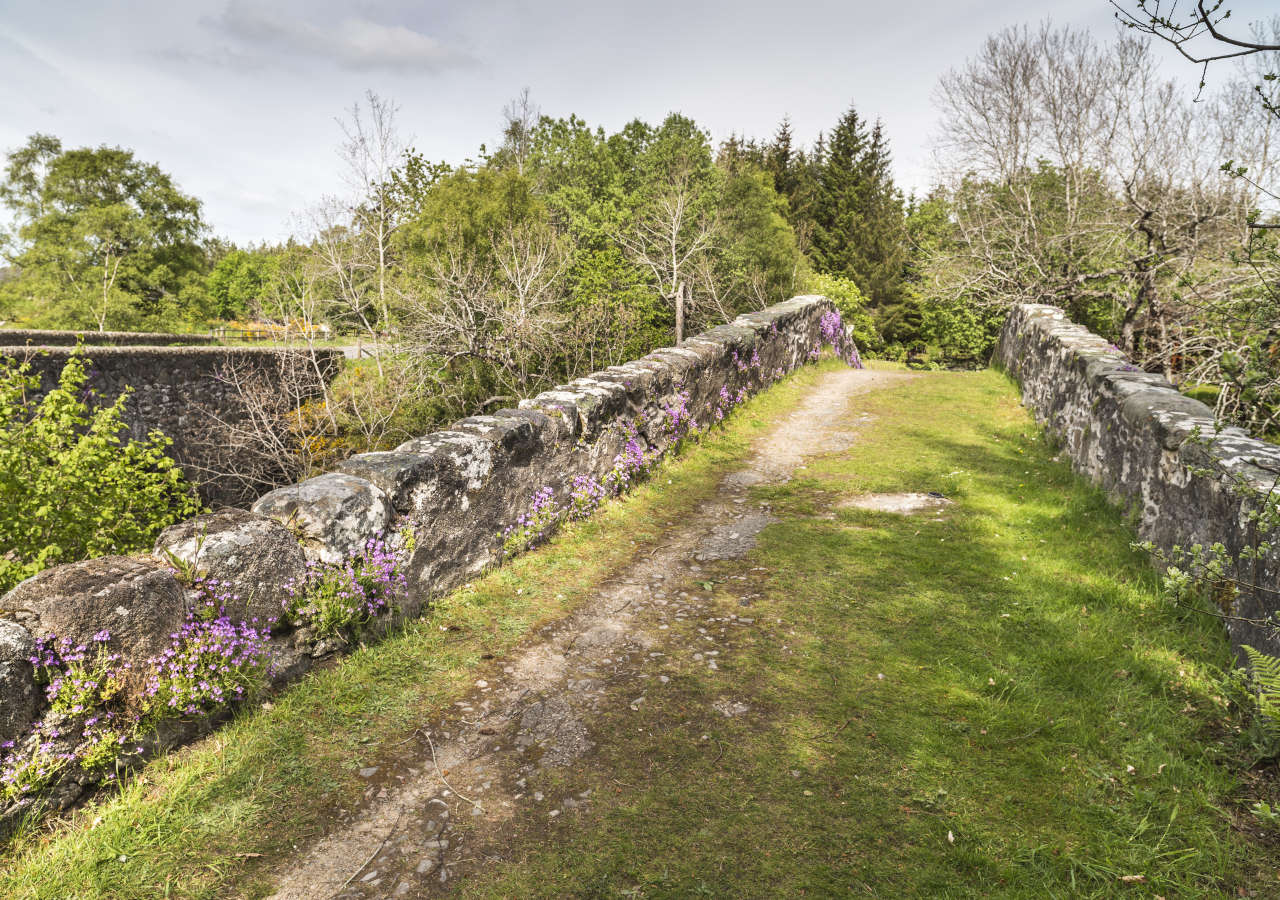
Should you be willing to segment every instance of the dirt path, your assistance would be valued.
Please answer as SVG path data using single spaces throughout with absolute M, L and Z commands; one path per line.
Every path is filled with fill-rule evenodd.
M 758 533 L 775 520 L 767 506 L 750 503 L 745 490 L 752 485 L 787 480 L 808 456 L 847 449 L 855 440 L 849 408 L 852 397 L 901 381 L 910 375 L 872 370 L 843 370 L 826 375 L 800 406 L 760 439 L 746 468 L 730 474 L 696 516 L 673 527 L 658 548 L 614 576 L 593 600 L 567 619 L 547 628 L 509 660 L 500 679 L 476 681 L 474 693 L 443 719 L 422 726 L 398 771 L 362 770 L 370 784 L 365 807 L 350 814 L 277 876 L 277 900 L 432 896 L 460 884 L 504 840 L 516 811 L 533 807 L 552 820 L 591 803 L 590 791 L 551 797 L 530 788 L 528 781 L 537 773 L 580 763 L 602 737 L 593 725 L 612 703 L 639 709 L 649 692 L 663 690 L 672 661 L 692 662 L 716 672 L 734 630 L 753 626 L 751 615 L 711 616 L 689 584 L 710 561 L 742 558 L 754 545 Z M 725 685 L 726 695 L 714 705 L 719 715 L 736 716 L 750 708 Z M 697 621 L 697 629 L 670 626 Z M 853 418 L 855 428 L 871 419 Z

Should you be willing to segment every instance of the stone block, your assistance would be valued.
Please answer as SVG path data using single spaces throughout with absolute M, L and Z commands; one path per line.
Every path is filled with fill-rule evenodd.
M 359 454 L 344 461 L 337 467 L 339 472 L 365 479 L 383 491 L 389 497 L 394 510 L 403 513 L 410 508 L 414 489 L 438 475 L 442 462 L 438 456 L 427 453 L 397 450 Z
M 499 464 L 524 464 L 541 445 L 541 430 L 536 426 L 537 420 L 531 415 L 524 416 L 496 415 L 474 416 L 455 422 L 453 430 L 472 434 L 493 445 L 491 451 L 494 461 Z
M 108 647 L 130 660 L 141 661 L 158 654 L 171 644 L 171 637 L 183 626 L 189 608 L 185 593 L 169 566 L 153 558 L 111 556 L 58 566 L 35 575 L 16 586 L 0 602 L 0 608 L 9 611 L 37 637 L 69 638 L 78 643 L 90 644 L 99 633 L 109 633 Z
M 304 552 L 308 558 L 332 564 L 360 555 L 369 540 L 383 536 L 391 523 L 392 505 L 386 493 L 366 479 L 341 473 L 328 473 L 266 494 L 253 505 L 253 512 L 279 521 L 298 536 Z
M 232 595 L 226 604 L 227 616 L 233 620 L 266 622 L 279 617 L 286 597 L 285 585 L 300 578 L 305 573 L 305 557 L 296 536 L 274 519 L 242 510 L 226 509 L 165 528 L 156 541 L 154 555 L 163 561 L 172 557 L 190 569 L 196 577 L 221 581 L 222 593 Z
M 30 660 L 36 648 L 30 631 L 12 620 L 0 619 L 0 744 L 15 740 L 28 730 L 34 720 L 37 707 L 38 693 Z

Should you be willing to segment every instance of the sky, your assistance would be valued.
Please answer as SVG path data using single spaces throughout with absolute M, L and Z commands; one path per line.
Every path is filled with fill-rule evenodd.
M 852 103 L 866 119 L 882 119 L 894 153 L 896 178 L 905 191 L 925 191 L 933 181 L 930 144 L 938 114 L 931 100 L 938 77 L 976 52 L 985 36 L 1006 26 L 1050 19 L 1109 37 L 1117 28 L 1107 0 L 899 0 L 895 3 L 828 0 L 667 0 L 572 2 L 561 0 L 471 0 L 456 3 L 398 0 L 98 0 L 91 2 L 0 0 L 0 151 L 13 150 L 35 131 L 58 135 L 66 146 L 121 145 L 172 174 L 182 190 L 201 199 L 213 233 L 239 242 L 276 242 L 299 230 L 304 209 L 342 188 L 338 119 L 369 90 L 398 103 L 397 127 L 425 157 L 457 163 L 498 142 L 504 105 L 527 87 L 544 115 L 577 116 L 613 131 L 636 117 L 656 123 L 674 110 L 692 117 L 718 141 L 733 133 L 767 137 L 788 114 L 797 138 L 808 144 Z M 1265 3 L 1248 0 L 1236 20 L 1261 17 Z

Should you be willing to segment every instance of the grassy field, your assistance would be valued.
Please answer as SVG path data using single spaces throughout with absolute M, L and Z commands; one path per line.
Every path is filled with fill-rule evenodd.
M 601 718 L 596 750 L 575 772 L 545 775 L 593 788 L 591 808 L 555 821 L 516 818 L 506 856 L 462 885 L 468 896 L 740 896 L 1023 897 L 1280 895 L 1275 851 L 1241 829 L 1253 789 L 1241 777 L 1242 751 L 1218 676 L 1232 660 L 1216 622 L 1166 606 L 1122 516 L 1052 456 L 1002 375 L 929 373 L 899 388 L 860 397 L 854 408 L 876 417 L 850 452 L 815 461 L 789 484 L 754 489 L 782 521 L 766 529 L 753 556 L 704 575 L 718 604 L 738 612 L 747 574 L 760 629 L 742 630 L 718 677 L 692 667 L 624 723 Z M 752 438 L 790 407 L 820 372 L 811 368 L 748 404 L 725 431 L 670 465 L 628 499 L 441 603 L 428 618 L 302 683 L 198 745 L 158 760 L 120 793 L 79 811 L 52 830 L 29 832 L 10 850 L 0 873 L 4 897 L 259 896 L 270 891 L 265 868 L 321 831 L 333 811 L 360 803 L 358 769 L 392 759 L 420 722 L 462 695 L 532 629 L 571 610 L 604 578 L 661 538 L 663 524 L 694 508 L 746 455 Z M 881 491 L 940 491 L 956 502 L 937 521 L 843 508 L 850 496 Z M 727 682 L 751 700 L 752 714 L 728 719 L 709 710 Z

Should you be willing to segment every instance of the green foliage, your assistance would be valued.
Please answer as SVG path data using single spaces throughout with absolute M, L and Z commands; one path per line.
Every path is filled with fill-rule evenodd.
M 990 357 L 1004 319 L 1004 311 L 998 308 L 976 306 L 948 298 L 936 298 L 930 303 L 921 305 L 921 331 L 936 344 L 946 359 L 963 363 L 985 363 Z
M 761 169 L 743 167 L 725 174 L 720 202 L 720 229 L 725 238 L 717 269 L 720 283 L 728 286 L 729 299 L 737 301 L 737 308 L 753 305 L 763 306 L 791 295 L 798 286 L 798 276 L 804 274 L 805 264 L 794 233 L 786 217 L 787 202 L 775 192 L 768 174 Z
M 229 320 L 261 315 L 260 302 L 274 279 L 279 275 L 280 255 L 265 252 L 234 249 L 226 254 L 214 265 L 205 282 L 210 315 L 218 319 Z
M 425 193 L 413 219 L 401 229 L 400 238 L 407 263 L 419 273 L 443 255 L 455 252 L 484 265 L 492 260 L 492 238 L 508 227 L 546 220 L 545 208 L 535 195 L 532 182 L 515 171 L 483 168 L 475 171 L 459 169 L 438 181 Z
M 1280 657 L 1265 654 L 1250 646 L 1243 647 L 1250 664 L 1252 680 L 1256 691 L 1257 710 L 1262 719 L 1265 730 L 1273 740 L 1280 742 Z
M 875 309 L 888 311 L 902 303 L 903 268 L 906 258 L 903 203 L 889 172 L 890 156 L 886 140 L 879 122 L 869 130 L 852 106 L 842 117 L 830 137 L 819 175 L 817 198 L 814 208 L 815 227 L 813 257 L 819 271 L 842 275 L 856 281 Z
M 874 321 L 867 311 L 867 298 L 852 280 L 837 275 L 813 274 L 805 281 L 805 292 L 825 296 L 833 301 L 841 315 L 844 323 L 852 327 L 854 340 L 860 348 L 877 352 L 884 349 L 884 342 L 877 330 Z
M 127 393 L 109 405 L 92 408 L 83 358 L 74 354 L 63 367 L 57 386 L 36 403 L 27 398 L 40 387 L 28 364 L 0 360 L 0 545 L 7 549 L 0 561 L 0 591 L 49 566 L 101 555 L 128 553 L 150 547 L 158 531 L 199 511 L 199 503 L 178 466 L 165 454 L 171 440 L 154 431 L 144 440 L 123 438 L 122 414 Z
M 0 288 L 0 314 L 47 326 L 66 328 L 135 329 L 174 321 L 197 311 L 202 292 L 200 277 L 207 266 L 199 201 L 183 193 L 157 165 L 140 162 L 128 149 L 105 147 L 64 150 L 58 138 L 37 133 L 21 148 L 8 155 L 0 199 L 15 216 L 16 229 L 5 256 L 19 274 Z

